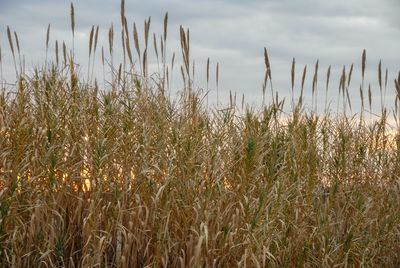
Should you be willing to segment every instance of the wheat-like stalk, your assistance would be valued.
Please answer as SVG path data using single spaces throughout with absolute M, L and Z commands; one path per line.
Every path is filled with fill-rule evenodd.
M 114 38 L 114 25 L 102 37 L 98 26 L 89 28 L 88 79 L 79 70 L 80 63 L 73 51 L 67 52 L 66 43 L 62 43 L 64 61 L 59 63 L 59 42 L 55 42 L 55 65 L 50 61 L 28 73 L 24 68 L 16 69 L 18 82 L 1 80 L 0 101 L 0 267 L 207 267 L 211 266 L 232 267 L 330 267 L 339 264 L 343 266 L 392 267 L 398 263 L 400 229 L 398 179 L 400 173 L 399 128 L 400 72 L 394 80 L 394 85 L 388 81 L 388 70 L 383 78 L 381 61 L 377 69 L 382 102 L 383 90 L 394 88 L 394 119 L 397 125 L 391 128 L 392 115 L 383 107 L 381 115 L 372 114 L 373 95 L 370 82 L 368 86 L 369 121 L 363 119 L 366 52 L 362 55 L 360 93 L 362 110 L 360 115 L 351 111 L 350 84 L 357 65 L 341 69 L 338 91 L 338 113 L 332 116 L 328 104 L 328 88 L 335 69 L 329 66 L 326 75 L 324 113 L 317 112 L 317 84 L 319 63 L 317 59 L 309 90 L 305 85 L 307 65 L 303 68 L 298 104 L 294 106 L 296 59 L 291 62 L 290 79 L 292 100 L 291 107 L 286 107 L 282 92 L 274 92 L 271 80 L 271 64 L 266 47 L 264 51 L 265 71 L 262 87 L 263 103 L 258 107 L 245 103 L 245 93 L 241 99 L 241 108 L 236 106 L 236 93 L 231 91 L 225 105 L 219 98 L 220 78 L 218 61 L 215 66 L 216 106 L 203 104 L 210 79 L 211 59 L 206 58 L 206 92 L 193 81 L 199 66 L 191 57 L 189 29 L 180 28 L 182 90 L 175 94 L 164 94 L 170 87 L 175 61 L 175 51 L 166 62 L 167 13 L 164 18 L 163 35 L 153 34 L 154 54 L 147 44 L 150 33 L 150 18 L 145 20 L 144 37 L 140 40 L 133 22 L 133 39 L 139 60 L 134 62 L 131 50 L 128 22 L 125 16 L 125 2 L 121 0 L 121 46 Z M 94 73 L 97 44 L 101 46 L 101 62 L 103 66 L 103 84 L 99 84 Z M 21 52 L 18 36 L 7 27 L 11 55 Z M 162 67 L 152 72 L 153 57 L 161 58 Z M 271 99 L 268 103 L 264 97 L 269 81 L 271 88 Z M 313 94 L 313 107 L 305 104 L 306 94 Z M 49 26 L 46 37 L 46 55 L 50 43 Z M 0 68 L 6 58 L 0 48 Z M 343 97 L 343 114 L 339 114 L 340 97 Z M 109 45 L 110 59 L 105 54 L 105 45 Z M 75 19 L 71 3 L 71 23 Z M 126 68 L 126 54 L 131 65 Z
M 72 34 L 74 35 L 75 33 L 75 20 L 74 7 L 72 3 L 71 4 L 70 9 L 71 25 Z
M 59 49 L 58 40 L 56 40 L 55 43 L 55 50 L 56 60 L 56 64 L 59 65 Z

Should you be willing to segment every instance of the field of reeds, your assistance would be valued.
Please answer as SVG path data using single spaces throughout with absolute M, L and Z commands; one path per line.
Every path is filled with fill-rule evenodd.
M 114 27 L 110 28 L 108 48 L 98 47 L 98 28 L 93 27 L 90 33 L 88 74 L 78 72 L 74 49 L 56 41 L 54 60 L 48 60 L 50 25 L 47 32 L 46 59 L 43 66 L 30 73 L 24 71 L 17 34 L 8 28 L 8 37 L 16 74 L 16 81 L 1 81 L 0 112 L 0 266 L 5 267 L 339 267 L 398 267 L 400 263 L 400 150 L 399 120 L 400 75 L 393 84 L 378 67 L 379 89 L 370 88 L 364 80 L 366 51 L 360 56 L 361 81 L 355 86 L 351 84 L 353 65 L 343 71 L 338 89 L 329 88 L 330 67 L 323 82 L 327 90 L 338 90 L 341 106 L 339 114 L 327 109 L 320 113 L 305 108 L 303 100 L 304 81 L 309 77 L 313 78 L 312 95 L 316 89 L 318 64 L 310 71 L 305 68 L 299 88 L 294 88 L 296 61 L 292 65 L 292 88 L 300 97 L 285 101 L 279 98 L 271 82 L 271 68 L 266 49 L 264 55 L 266 67 L 265 82 L 260 94 L 264 97 L 264 105 L 259 110 L 237 102 L 232 95 L 226 107 L 206 105 L 207 90 L 197 88 L 192 84 L 193 68 L 190 61 L 189 30 L 180 29 L 182 66 L 178 66 L 184 87 L 177 95 L 171 94 L 170 79 L 175 56 L 167 57 L 166 47 L 168 15 L 164 21 L 164 30 L 160 38 L 150 36 L 150 19 L 145 22 L 144 42 L 140 40 L 137 28 L 128 26 L 122 1 L 121 16 L 122 52 L 113 51 Z M 383 105 L 379 116 L 370 117 L 373 90 L 383 91 L 395 91 L 394 110 L 387 110 Z M 359 111 L 350 110 L 349 88 L 360 89 L 361 107 Z M 101 65 L 110 75 L 107 82 L 95 77 L 95 55 L 101 54 Z M 148 54 L 155 56 L 159 65 L 159 72 L 149 73 Z M 122 64 L 112 62 L 114 53 L 122 53 Z M 71 4 L 72 39 L 75 33 L 74 11 Z M 387 119 L 394 116 L 397 127 L 389 128 Z M 207 63 L 207 83 L 211 69 Z

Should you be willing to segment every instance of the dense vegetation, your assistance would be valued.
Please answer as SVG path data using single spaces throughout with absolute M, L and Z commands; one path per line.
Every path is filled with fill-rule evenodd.
M 0 266 L 37 267 L 59 266 L 76 267 L 211 266 L 289 267 L 364 266 L 400 266 L 400 138 L 398 130 L 388 131 L 387 120 L 389 112 L 383 106 L 379 117 L 373 121 L 365 119 L 371 104 L 371 88 L 364 90 L 365 50 L 361 59 L 362 81 L 360 89 L 361 110 L 353 114 L 345 111 L 352 104 L 348 94 L 353 66 L 342 74 L 339 91 L 343 104 L 340 114 L 333 116 L 328 108 L 322 114 L 303 107 L 303 93 L 306 68 L 302 77 L 299 98 L 291 100 L 289 113 L 283 111 L 284 101 L 279 99 L 271 84 L 271 66 L 265 49 L 266 72 L 263 96 L 270 90 L 273 98 L 266 98 L 262 109 L 255 109 L 243 104 L 241 110 L 233 97 L 226 107 L 211 108 L 205 102 L 207 91 L 193 87 L 191 78 L 193 74 L 189 53 L 189 31 L 181 30 L 182 65 L 181 70 L 184 88 L 177 97 L 170 93 L 169 76 L 174 63 L 166 60 L 167 15 L 161 39 L 154 37 L 153 47 L 160 71 L 154 74 L 148 74 L 149 35 L 150 19 L 145 22 L 145 47 L 141 48 L 135 24 L 133 31 L 128 28 L 122 2 L 121 17 L 124 61 L 119 65 L 112 65 L 114 29 L 109 30 L 109 61 L 102 49 L 102 65 L 112 73 L 110 81 L 102 83 L 92 77 L 99 29 L 92 28 L 89 45 L 89 70 L 87 76 L 78 73 L 73 48 L 69 49 L 64 44 L 60 50 L 57 42 L 54 62 L 47 61 L 31 75 L 23 72 L 17 34 L 7 31 L 18 80 L 12 84 L 2 83 L 0 100 Z M 380 92 L 389 85 L 378 66 Z M 398 115 L 397 103 L 400 97 L 399 78 L 394 85 L 397 94 L 394 114 Z M 316 90 L 318 63 L 314 71 L 312 93 Z M 72 34 L 75 27 L 73 7 L 71 6 Z M 329 86 L 330 68 L 325 81 L 327 91 Z M 293 86 L 295 65 L 293 60 L 292 79 Z M 45 44 L 48 50 L 50 30 Z M 209 78 L 209 64 L 207 64 L 207 82 Z

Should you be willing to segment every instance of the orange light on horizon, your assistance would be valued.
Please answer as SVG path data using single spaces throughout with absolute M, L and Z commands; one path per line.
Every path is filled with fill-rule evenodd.
M 81 177 L 85 178 L 84 183 L 82 186 L 82 191 L 85 192 L 89 191 L 91 187 L 91 183 L 89 177 L 90 173 L 89 175 L 89 170 L 86 168 L 82 170 L 80 174 L 81 176 Z

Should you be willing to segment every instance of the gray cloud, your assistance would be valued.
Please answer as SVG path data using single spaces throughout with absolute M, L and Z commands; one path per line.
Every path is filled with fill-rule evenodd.
M 126 15 L 129 22 L 136 21 L 141 30 L 145 18 L 152 16 L 152 29 L 159 36 L 162 32 L 162 23 L 165 12 L 169 11 L 169 55 L 174 51 L 179 52 L 179 25 L 190 28 L 192 56 L 196 61 L 197 77 L 195 82 L 201 87 L 205 87 L 205 65 L 207 57 L 211 58 L 214 71 L 216 62 L 220 62 L 220 86 L 221 94 L 228 94 L 229 90 L 245 93 L 250 101 L 259 101 L 265 69 L 262 48 L 267 47 L 270 55 L 274 83 L 274 87 L 280 91 L 282 96 L 289 96 L 290 88 L 290 68 L 292 57 L 296 57 L 298 76 L 306 63 L 312 71 L 315 60 L 320 59 L 320 79 L 325 79 L 326 70 L 329 65 L 333 65 L 332 84 L 337 84 L 343 65 L 349 66 L 355 63 L 354 80 L 355 96 L 360 80 L 359 70 L 362 50 L 367 49 L 368 66 L 368 78 L 376 87 L 377 67 L 380 58 L 390 72 L 390 85 L 393 90 L 393 80 L 400 67 L 400 55 L 397 50 L 400 45 L 400 2 L 395 0 L 339 0 L 335 1 L 301 0 L 240 1 L 236 0 L 202 1 L 165 0 L 133 1 L 126 0 Z M 24 54 L 37 61 L 44 55 L 45 30 L 49 22 L 52 26 L 52 42 L 56 39 L 65 40 L 70 44 L 69 2 L 44 0 L 33 1 L 23 0 L 17 1 L 3 0 L 0 3 L 1 46 L 10 64 L 5 25 L 9 25 L 19 33 Z M 103 45 L 107 46 L 107 30 L 112 22 L 118 30 L 120 26 L 120 10 L 119 1 L 87 0 L 75 2 L 77 34 L 76 46 L 79 50 L 78 55 L 82 60 L 82 69 L 87 59 L 87 42 L 91 24 L 100 25 Z M 332 91 L 331 96 L 336 97 L 336 91 Z

